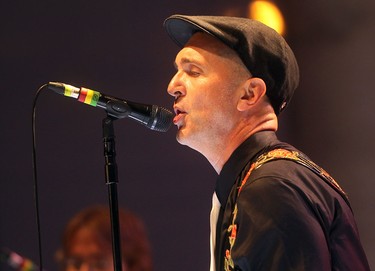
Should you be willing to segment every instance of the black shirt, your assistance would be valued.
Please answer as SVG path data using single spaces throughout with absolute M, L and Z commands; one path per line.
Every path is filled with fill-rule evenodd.
M 297 150 L 290 145 L 279 141 L 274 132 L 265 131 L 256 134 L 247 139 L 231 156 L 224 166 L 218 178 L 215 190 L 221 205 L 217 226 L 215 257 L 217 271 L 228 270 L 341 270 L 370 270 L 360 241 L 358 232 L 352 211 L 342 195 L 333 188 L 318 175 L 306 167 L 289 160 L 276 160 L 263 165 L 251 173 L 250 177 L 238 196 L 238 188 L 249 168 L 259 155 L 269 150 L 280 148 L 291 150 Z M 226 266 L 225 259 L 229 252 L 235 268 Z M 236 205 L 237 211 L 234 221 L 232 216 Z M 231 229 L 233 223 L 236 227 L 235 235 Z M 231 236 L 234 243 L 231 249 L 230 240 Z

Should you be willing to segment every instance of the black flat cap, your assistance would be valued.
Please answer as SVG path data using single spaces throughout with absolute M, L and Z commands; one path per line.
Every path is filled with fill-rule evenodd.
M 173 15 L 166 19 L 164 23 L 164 27 L 171 38 L 181 49 L 185 45 L 194 33 L 199 32 L 205 32 L 217 38 L 236 52 L 252 75 L 261 78 L 265 81 L 267 88 L 267 93 L 276 114 L 280 113 L 290 101 L 299 82 L 299 68 L 293 52 L 282 36 L 271 28 L 258 21 L 245 18 L 222 16 L 197 16 Z

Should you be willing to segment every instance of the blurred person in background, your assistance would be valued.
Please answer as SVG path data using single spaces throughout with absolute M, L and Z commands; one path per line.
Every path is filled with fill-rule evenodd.
M 59 270 L 68 271 L 114 271 L 112 247 L 112 237 L 110 215 L 109 208 L 104 206 L 93 206 L 85 209 L 73 216 L 67 224 L 63 232 L 62 239 L 62 246 L 58 251 L 56 256 L 61 268 Z M 133 213 L 125 209 L 119 208 L 120 235 L 121 237 L 122 271 L 152 271 L 152 262 L 150 245 L 143 222 Z

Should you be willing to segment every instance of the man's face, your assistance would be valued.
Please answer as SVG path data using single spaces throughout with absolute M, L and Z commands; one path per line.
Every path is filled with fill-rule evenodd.
M 193 36 L 182 50 L 176 56 L 175 63 L 177 71 L 175 75 L 172 79 L 168 87 L 168 93 L 175 97 L 174 109 L 176 114 L 174 119 L 174 123 L 178 128 L 177 139 L 180 143 L 202 152 L 225 142 L 230 139 L 238 120 L 237 102 L 240 96 L 240 88 L 243 82 L 248 79 L 250 75 L 235 52 L 216 39 L 206 34 L 198 33 Z

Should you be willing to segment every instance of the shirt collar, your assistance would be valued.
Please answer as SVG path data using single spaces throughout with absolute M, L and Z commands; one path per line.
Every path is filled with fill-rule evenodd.
M 228 160 L 224 165 L 218 177 L 215 190 L 219 200 L 222 206 L 225 204 L 229 195 L 233 185 L 239 175 L 248 162 L 252 160 L 263 150 L 268 147 L 279 142 L 276 137 L 275 132 L 271 131 L 263 131 L 255 134 L 251 136 L 242 143 L 232 154 Z

